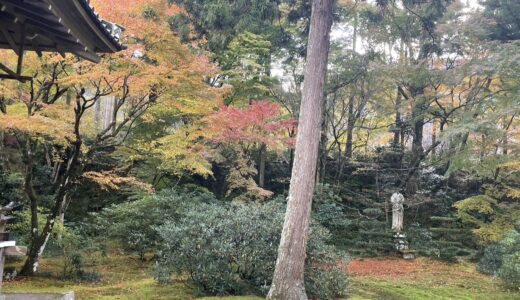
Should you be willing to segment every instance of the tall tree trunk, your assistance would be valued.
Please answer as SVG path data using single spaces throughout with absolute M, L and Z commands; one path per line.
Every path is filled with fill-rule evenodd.
M 395 105 L 395 123 L 394 134 L 393 145 L 397 147 L 398 146 L 400 145 L 400 138 L 402 130 L 401 115 L 401 107 L 402 97 L 398 87 Z
M 312 9 L 303 93 L 295 150 L 295 159 L 292 174 L 287 207 L 273 280 L 268 296 L 269 299 L 296 300 L 307 299 L 304 283 L 304 271 L 311 205 L 315 182 L 315 176 L 320 136 L 321 121 L 324 96 L 324 88 L 326 75 L 329 44 L 329 38 L 332 19 L 333 0 L 313 0 Z
M 259 166 L 258 175 L 259 173 L 258 180 L 258 186 L 263 188 L 264 186 L 265 188 L 265 176 L 266 156 L 266 145 L 262 143 L 259 150 Z
M 327 157 L 328 155 L 326 147 L 327 147 L 328 139 L 326 135 L 325 128 L 322 127 L 322 132 L 320 140 L 319 152 L 318 159 L 318 169 L 316 173 L 316 179 L 315 179 L 317 183 L 324 182 L 325 178 L 327 162 Z
M 103 112 L 102 120 L 103 126 L 102 128 L 103 130 L 109 127 L 114 120 L 115 120 L 114 116 L 115 108 L 114 110 L 115 104 L 115 97 L 113 96 L 105 96 L 101 98 L 104 105 Z
M 356 9 L 354 13 L 354 17 L 353 32 L 352 49 L 353 53 L 356 53 L 357 43 L 358 27 L 359 19 L 358 15 L 357 6 Z M 358 0 L 355 0 L 355 4 L 357 5 Z
M 411 97 L 415 102 L 412 108 L 413 135 L 412 148 L 412 155 L 411 164 L 414 165 L 418 163 L 422 158 L 424 152 L 423 143 L 423 133 L 425 122 L 425 113 L 429 106 L 426 99 L 422 99 L 424 91 L 424 86 L 413 86 L 413 84 L 410 88 L 411 93 Z
M 345 153 L 345 157 L 349 159 L 352 157 L 353 151 L 353 132 L 356 121 L 356 117 L 354 114 L 354 107 L 355 95 L 353 90 L 349 98 L 348 106 L 348 110 L 347 131 L 346 136 Z
M 397 83 L 397 93 L 395 105 L 395 125 L 394 138 L 393 143 L 395 147 L 399 146 L 404 149 L 404 129 L 401 110 L 403 96 L 401 92 L 403 88 Z M 399 65 L 402 66 L 406 65 L 406 58 L 404 38 L 402 37 L 400 38 L 399 55 Z
M 414 161 L 417 157 L 421 156 L 424 151 L 423 144 L 422 146 L 423 141 L 423 137 L 424 119 L 420 118 L 422 119 L 414 123 L 413 130 L 413 137 L 412 152 L 414 159 L 413 158 Z
M 417 107 L 413 107 L 416 113 L 412 115 L 413 123 L 413 130 L 412 153 L 412 163 L 415 163 L 418 158 L 422 155 L 424 151 L 423 144 L 423 136 L 424 122 L 425 124 L 423 113 L 424 113 L 423 109 L 424 109 L 422 105 L 418 105 Z
M 353 139 L 353 132 L 355 123 L 354 110 L 355 94 L 354 85 L 353 85 L 348 104 L 348 111 L 347 128 L 345 150 L 345 157 L 349 159 L 352 157 Z M 357 7 L 354 13 L 353 38 L 352 45 L 352 52 L 356 53 L 357 44 L 358 24 L 358 16 Z M 354 2 L 357 4 L 357 0 Z
M 436 122 L 434 119 L 432 122 L 432 134 L 431 139 L 432 145 L 436 143 L 437 139 L 437 129 Z M 432 150 L 432 155 L 435 155 L 436 153 L 436 149 Z
M 318 171 L 316 174 L 316 182 L 319 183 L 322 181 L 324 182 L 325 178 L 327 162 L 328 153 L 327 149 L 328 139 L 328 129 L 327 106 L 327 98 L 325 95 L 325 100 L 321 102 L 323 107 L 322 110 L 322 124 L 319 149 L 318 167 Z
M 94 111 L 93 109 L 94 116 L 94 121 L 96 132 L 96 133 L 100 131 L 101 130 L 100 126 L 101 120 L 100 122 L 101 114 L 101 101 L 96 101 L 95 105 L 94 103 Z M 103 127 L 102 129 L 104 129 Z

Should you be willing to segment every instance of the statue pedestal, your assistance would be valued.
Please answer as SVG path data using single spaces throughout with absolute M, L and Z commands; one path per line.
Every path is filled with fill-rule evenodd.
M 401 233 L 396 233 L 394 236 L 396 250 L 399 252 L 403 259 L 412 260 L 410 259 L 415 259 L 415 250 L 410 250 L 408 245 L 408 241 L 406 239 L 406 235 Z
M 403 259 L 410 260 L 416 259 L 415 258 L 415 250 L 411 250 L 407 249 L 409 250 L 404 250 L 400 251 L 401 254 Z

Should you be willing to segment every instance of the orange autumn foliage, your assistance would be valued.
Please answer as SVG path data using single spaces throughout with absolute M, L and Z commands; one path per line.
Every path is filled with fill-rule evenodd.
M 209 140 L 215 143 L 237 142 L 250 143 L 262 143 L 273 149 L 292 147 L 294 143 L 294 138 L 288 137 L 287 132 L 295 130 L 297 121 L 292 118 L 287 119 L 282 116 L 280 107 L 278 104 L 264 100 L 265 101 L 253 101 L 247 108 L 240 108 L 221 105 L 218 111 L 207 116 L 203 120 L 206 124 L 205 131 L 210 133 Z
M 60 86 L 78 91 L 82 88 L 91 89 L 99 89 L 102 93 L 119 97 L 123 91 L 124 85 L 128 85 L 129 101 L 146 97 L 152 92 L 160 97 L 155 105 L 161 109 L 196 115 L 204 115 L 218 106 L 226 89 L 211 88 L 203 82 L 203 78 L 212 75 L 218 70 L 203 54 L 192 52 L 175 37 L 164 20 L 166 16 L 180 11 L 178 7 L 168 5 L 163 1 L 113 0 L 109 1 L 92 1 L 92 6 L 106 19 L 122 25 L 126 27 L 121 40 L 129 47 L 125 50 L 112 55 L 103 55 L 101 63 L 97 64 L 77 59 L 71 55 L 64 58 L 56 54 L 45 54 L 42 59 L 31 53 L 27 55 L 24 70 L 24 75 L 34 75 L 37 81 L 46 81 L 45 75 L 48 71 L 48 65 L 64 63 L 66 71 L 56 81 Z M 63 105 L 63 101 L 47 105 L 39 100 L 37 116 L 28 116 L 32 121 L 26 121 L 20 118 L 24 113 L 18 110 L 15 116 L 9 113 L 0 117 L 0 128 L 30 132 L 29 123 L 40 124 L 31 131 L 45 132 L 47 126 L 49 130 L 58 129 L 63 134 L 54 138 L 61 139 L 71 132 L 65 129 L 67 122 L 71 122 L 73 117 L 72 107 Z M 18 83 L 11 81 L 0 81 L 0 94 L 12 100 L 27 103 L 29 88 L 28 84 L 24 84 L 19 88 Z M 16 64 L 16 56 L 10 51 L 0 51 L 0 58 L 8 65 Z M 150 6 L 158 13 L 158 20 L 145 19 L 142 15 L 143 8 Z M 154 122 L 153 116 L 144 116 Z M 46 122 L 38 122 L 39 118 L 44 118 Z
M 75 140 L 74 129 L 76 96 L 85 91 L 84 95 L 86 100 L 107 95 L 126 100 L 119 113 L 119 118 L 140 118 L 142 122 L 161 122 L 164 115 L 177 115 L 191 117 L 199 117 L 211 113 L 222 101 L 222 96 L 229 88 L 214 88 L 205 83 L 204 79 L 216 73 L 218 69 L 202 52 L 194 51 L 181 43 L 170 29 L 165 18 L 180 11 L 178 7 L 167 5 L 165 1 L 110 0 L 91 2 L 97 12 L 105 19 L 122 25 L 125 29 L 120 39 L 128 48 L 116 54 L 103 54 L 101 62 L 97 64 L 78 59 L 71 55 L 61 56 L 55 53 L 45 53 L 41 59 L 33 53 L 27 53 L 23 73 L 35 77 L 34 85 L 27 83 L 22 84 L 12 81 L 0 81 L 0 96 L 8 100 L 7 114 L 0 114 L 0 130 L 17 134 L 22 134 L 45 143 L 67 145 Z M 83 137 L 89 137 L 88 141 L 106 140 L 99 138 L 99 129 L 94 126 L 95 120 L 91 114 L 84 114 L 81 119 L 80 132 Z M 46 83 L 50 83 L 68 91 L 70 104 L 66 104 L 65 94 L 61 95 L 57 101 L 51 101 L 37 93 Z M 182 152 L 187 154 L 200 152 L 200 145 L 178 142 L 183 137 L 174 131 L 168 133 L 170 143 L 183 147 Z M 16 65 L 16 55 L 11 51 L 0 51 L 0 59 L 8 65 Z M 156 145 L 153 140 L 140 141 L 139 149 L 149 149 Z M 144 8 L 152 8 L 158 17 L 153 19 L 143 17 Z M 188 160 L 183 162 L 181 169 L 193 169 L 192 163 Z M 61 71 L 56 78 L 51 78 L 52 68 L 57 67 Z M 85 153 L 92 150 L 91 145 L 85 143 L 82 147 Z M 193 161 L 200 160 L 199 156 L 195 155 Z M 111 137 L 107 142 L 116 139 Z M 56 91 L 51 88 L 51 94 Z

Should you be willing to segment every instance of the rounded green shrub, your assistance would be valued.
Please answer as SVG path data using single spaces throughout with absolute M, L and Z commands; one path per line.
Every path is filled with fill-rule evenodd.
M 102 211 L 97 217 L 100 230 L 107 233 L 110 238 L 119 242 L 125 250 L 132 252 L 137 253 L 142 261 L 147 252 L 155 250 L 160 243 L 160 236 L 155 229 L 155 227 L 162 225 L 167 221 L 176 221 L 182 219 L 187 212 L 193 207 L 203 203 L 208 203 L 216 201 L 214 195 L 201 188 L 195 188 L 191 186 L 178 189 L 169 189 L 163 190 L 153 195 L 149 195 L 137 200 L 112 206 Z
M 482 273 L 490 275 L 496 275 L 498 269 L 502 266 L 503 258 L 503 248 L 501 245 L 494 243 L 485 248 L 482 257 L 479 261 L 477 266 L 477 270 Z
M 275 201 L 264 204 L 234 204 L 230 203 L 204 204 L 193 207 L 180 222 L 171 221 L 156 229 L 163 241 L 163 247 L 155 267 L 155 276 L 159 282 L 168 282 L 172 274 L 187 275 L 191 284 L 202 294 L 220 295 L 225 294 L 236 294 L 252 290 L 265 295 L 269 288 L 274 270 L 285 210 L 285 204 Z M 332 299 L 345 293 L 347 282 L 345 275 L 336 264 L 340 258 L 333 247 L 327 244 L 327 240 L 330 236 L 327 230 L 314 222 L 311 229 L 307 252 L 306 286 L 309 296 L 322 299 Z
M 508 233 L 505 238 L 498 242 L 487 247 L 481 260 L 479 261 L 478 270 L 484 273 L 498 276 L 507 287 L 514 289 L 520 289 L 520 232 L 517 225 L 517 228 Z
M 504 256 L 503 260 L 502 265 L 498 270 L 497 274 L 499 278 L 501 278 L 504 284 L 508 287 L 513 289 L 520 290 L 520 248 L 519 250 L 509 255 Z

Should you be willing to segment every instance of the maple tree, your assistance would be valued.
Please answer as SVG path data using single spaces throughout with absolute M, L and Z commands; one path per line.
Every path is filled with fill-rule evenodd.
M 289 137 L 288 132 L 294 131 L 295 120 L 287 117 L 279 105 L 266 100 L 252 101 L 251 105 L 244 107 L 227 106 L 221 103 L 216 110 L 192 121 L 183 128 L 175 129 L 171 134 L 167 134 L 155 140 L 151 145 L 150 152 L 158 158 L 158 169 L 173 174 L 179 178 L 185 175 L 200 175 L 206 177 L 213 176 L 212 163 L 228 165 L 227 188 L 227 196 L 239 194 L 242 190 L 248 192 L 240 198 L 262 199 L 271 194 L 257 185 L 253 177 L 260 171 L 255 168 L 250 158 L 253 149 L 263 147 L 268 151 L 281 152 L 293 146 L 293 138 Z
M 24 168 L 24 189 L 30 204 L 32 228 L 32 237 L 28 257 L 22 270 L 22 274 L 31 274 L 37 270 L 39 260 L 44 250 L 58 216 L 73 202 L 74 187 L 82 177 L 106 188 L 117 189 L 124 184 L 132 184 L 142 188 L 148 188 L 136 179 L 127 176 L 117 167 L 112 170 L 89 170 L 90 163 L 102 155 L 122 145 L 131 134 L 134 127 L 142 118 L 148 122 L 157 122 L 158 111 L 175 109 L 187 114 L 196 109 L 186 103 L 204 102 L 198 106 L 209 107 L 207 102 L 219 97 L 219 93 L 210 93 L 210 87 L 204 84 L 203 77 L 211 74 L 214 68 L 203 55 L 190 53 L 171 32 L 165 21 L 146 18 L 142 13 L 145 5 L 153 8 L 160 17 L 177 9 L 160 1 L 149 1 L 135 1 L 97 1 L 96 7 L 106 18 L 125 25 L 127 34 L 122 38 L 128 46 L 128 50 L 112 55 L 104 55 L 99 65 L 69 57 L 63 58 L 56 54 L 47 54 L 40 58 L 30 54 L 25 72 L 33 75 L 34 80 L 15 89 L 12 82 L 2 82 L 0 86 L 3 93 L 4 112 L 0 117 L 0 127 L 4 133 L 14 136 Z M 96 128 L 96 120 L 87 113 L 108 95 L 114 99 L 109 121 L 102 129 Z M 38 229 L 38 211 L 42 203 L 41 194 L 52 197 L 52 203 L 46 216 L 46 225 Z M 36 171 L 42 163 L 50 170 L 50 176 L 42 179 Z M 46 188 L 36 184 L 36 180 L 50 182 Z M 153 106 L 156 113 L 141 118 Z
M 221 105 L 218 111 L 202 119 L 204 123 L 204 131 L 208 140 L 219 148 L 227 159 L 229 167 L 226 181 L 228 182 L 226 196 L 235 195 L 234 198 L 243 200 L 254 199 L 262 200 L 272 194 L 264 189 L 263 179 L 265 164 L 263 153 L 268 150 L 278 152 L 293 147 L 294 139 L 287 134 L 296 130 L 296 119 L 284 117 L 280 105 L 269 101 L 262 101 L 254 101 L 248 106 L 243 108 Z M 248 154 L 252 148 L 259 149 L 261 155 L 258 170 L 253 167 Z M 255 175 L 259 175 L 258 185 L 254 179 Z
M 291 118 L 287 118 L 282 115 L 281 107 L 276 103 L 265 100 L 260 101 L 254 101 L 248 106 L 243 108 L 221 105 L 218 111 L 202 119 L 206 126 L 204 130 L 209 130 L 208 137 L 213 143 L 240 142 L 244 144 L 255 143 L 261 143 L 265 144 L 271 149 L 275 150 L 281 147 L 291 147 L 294 139 L 287 136 L 287 131 L 295 127 L 295 119 Z

